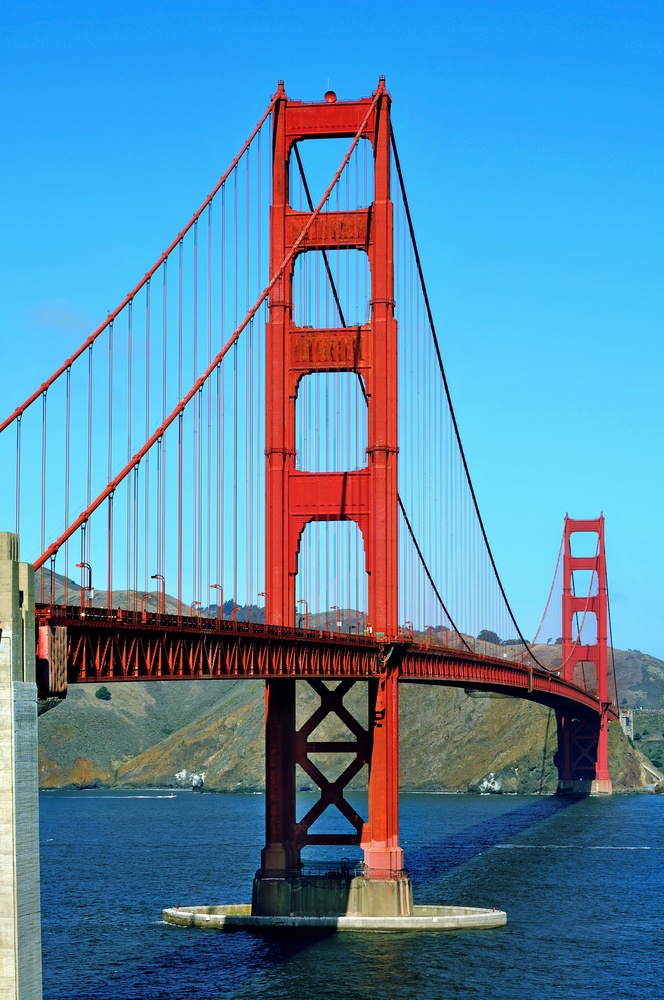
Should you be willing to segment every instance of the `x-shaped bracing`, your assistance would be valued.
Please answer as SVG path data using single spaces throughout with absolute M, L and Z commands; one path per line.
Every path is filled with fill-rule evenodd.
M 294 763 L 300 766 L 320 790 L 320 798 L 295 826 L 295 843 L 299 849 L 308 844 L 359 844 L 365 821 L 344 798 L 344 789 L 370 759 L 371 741 L 369 733 L 343 704 L 344 697 L 355 684 L 354 680 L 342 680 L 331 690 L 321 679 L 308 679 L 309 684 L 319 697 L 321 703 L 295 735 L 294 748 Z M 356 833 L 338 834 L 309 834 L 310 828 L 329 806 L 335 806 L 354 828 Z M 308 756 L 313 753 L 353 753 L 355 757 L 335 780 L 329 780 Z M 329 714 L 335 714 L 355 738 L 354 740 L 312 741 L 310 737 Z

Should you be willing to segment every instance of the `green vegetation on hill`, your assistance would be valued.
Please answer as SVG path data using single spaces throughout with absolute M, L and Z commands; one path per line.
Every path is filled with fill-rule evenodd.
M 634 741 L 636 746 L 659 770 L 664 772 L 664 709 L 634 711 Z

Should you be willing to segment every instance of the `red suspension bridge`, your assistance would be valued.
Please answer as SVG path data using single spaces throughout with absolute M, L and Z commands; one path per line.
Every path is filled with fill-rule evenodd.
M 0 425 L 3 469 L 14 469 L 15 491 L 5 482 L 3 519 L 20 537 L 36 568 L 39 691 L 42 698 L 64 697 L 68 683 L 245 677 L 266 680 L 266 841 L 255 903 L 266 910 L 279 905 L 259 887 L 299 869 L 302 849 L 311 845 L 360 845 L 368 877 L 386 884 L 404 883 L 404 861 L 398 833 L 398 682 L 438 683 L 515 695 L 557 710 L 560 789 L 610 791 L 606 721 L 617 716 L 615 685 L 607 664 L 608 610 L 603 520 L 566 521 L 562 549 L 562 667 L 546 668 L 525 641 L 503 589 L 485 533 L 452 406 L 390 117 L 390 98 L 382 78 L 371 98 L 340 102 L 332 92 L 313 104 L 288 99 L 281 82 L 266 112 L 215 188 L 151 269 L 70 358 Z M 297 816 L 295 793 L 298 766 L 318 786 L 321 798 L 305 816 Z M 364 767 L 368 783 L 368 817 L 360 817 L 343 792 Z M 321 704 L 307 721 L 296 719 L 297 680 L 313 686 Z M 367 714 L 358 720 L 343 701 L 358 681 L 367 689 Z M 344 741 L 319 739 L 318 726 L 332 713 L 348 731 Z M 330 806 L 342 813 L 342 832 L 320 832 L 316 823 Z M 345 762 L 335 779 L 327 778 L 316 755 L 337 754 Z M 579 554 L 574 539 L 590 537 L 592 545 Z M 408 905 L 398 888 L 394 912 Z M 80 588 L 70 581 L 75 568 L 81 571 Z

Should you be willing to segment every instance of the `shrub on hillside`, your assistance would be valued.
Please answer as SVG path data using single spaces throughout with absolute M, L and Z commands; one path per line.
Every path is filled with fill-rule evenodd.
M 106 686 L 102 686 L 97 689 L 95 693 L 95 697 L 100 700 L 109 701 L 111 700 L 111 693 Z

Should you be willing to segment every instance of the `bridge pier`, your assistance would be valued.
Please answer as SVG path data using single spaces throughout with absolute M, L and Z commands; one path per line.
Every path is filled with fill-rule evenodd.
M 612 794 L 612 785 L 608 770 L 607 722 L 606 717 L 600 720 L 599 716 L 579 718 L 569 713 L 557 712 L 558 749 L 554 759 L 559 773 L 558 792 L 562 794 Z
M 352 680 L 338 681 L 333 688 L 317 678 L 308 682 L 320 698 L 320 705 L 298 730 L 296 723 L 296 680 L 284 679 L 266 681 L 266 844 L 261 854 L 261 868 L 254 879 L 251 913 L 263 917 L 299 916 L 410 917 L 413 913 L 412 888 L 398 841 L 398 670 L 396 665 L 384 670 L 378 678 L 364 683 L 368 697 L 368 725 L 366 729 L 344 704 L 343 698 L 356 683 Z M 361 846 L 365 860 L 359 866 L 348 861 L 321 866 L 311 874 L 301 862 L 301 849 L 308 845 Z M 365 822 L 344 797 L 344 789 L 366 764 L 369 768 L 368 795 L 368 818 Z M 296 769 L 298 765 L 318 787 L 321 797 L 299 822 L 296 815 Z M 334 806 L 354 829 L 354 833 L 311 833 L 311 827 L 328 807 Z M 311 757 L 320 753 L 354 755 L 335 779 L 328 778 Z M 314 733 L 328 715 L 336 715 L 354 739 L 324 741 Z
M 19 561 L 19 537 L 9 532 L 0 532 L 0 996 L 9 1000 L 42 1000 L 38 782 L 37 755 L 37 691 L 35 677 L 35 646 L 34 575 L 32 566 Z

